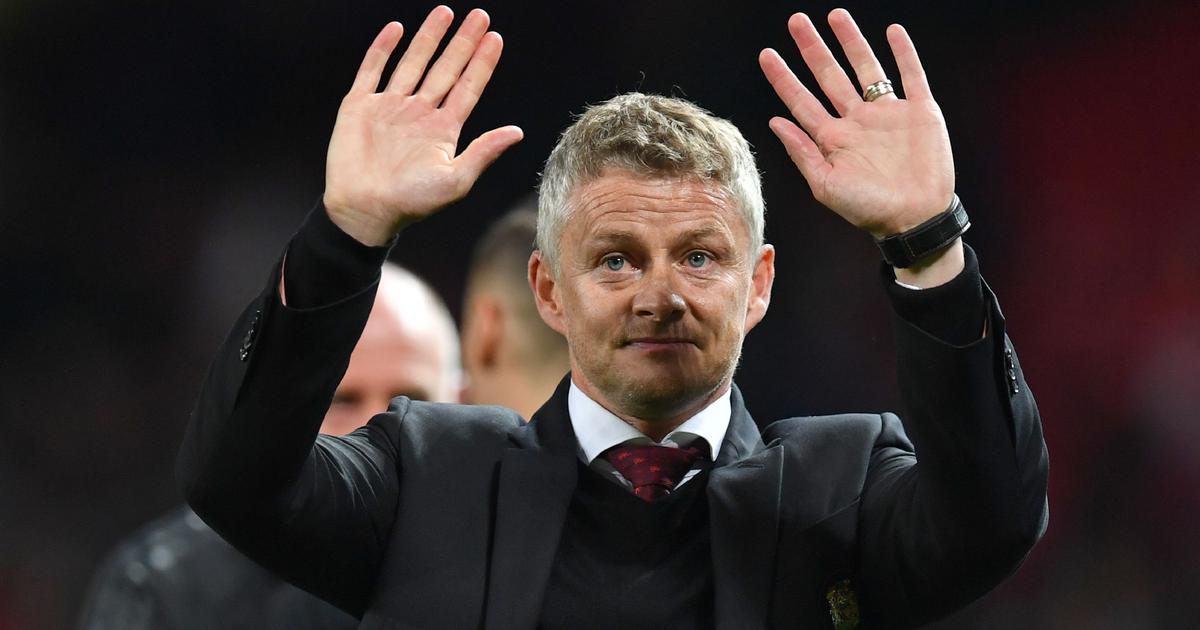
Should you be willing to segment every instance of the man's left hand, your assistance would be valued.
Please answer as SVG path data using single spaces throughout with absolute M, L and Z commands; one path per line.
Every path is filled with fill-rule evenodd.
M 886 34 L 899 69 L 905 98 L 889 92 L 868 103 L 852 83 L 806 15 L 797 12 L 789 21 L 789 29 L 809 69 L 840 116 L 831 116 L 818 99 L 803 85 L 776 51 L 765 48 L 758 57 L 763 72 L 800 126 L 785 118 L 775 116 L 769 124 L 809 184 L 816 199 L 854 225 L 878 238 L 907 231 L 946 209 L 954 194 L 955 180 L 951 148 L 943 116 L 932 95 L 912 41 L 900 25 L 891 25 Z M 888 78 L 848 11 L 839 8 L 829 14 L 829 22 L 862 88 Z

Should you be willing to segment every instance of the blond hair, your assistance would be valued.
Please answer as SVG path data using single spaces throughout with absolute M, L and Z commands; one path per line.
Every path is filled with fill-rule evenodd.
M 581 186 L 597 178 L 606 170 L 614 168 L 649 177 L 695 177 L 715 183 L 736 201 L 748 227 L 752 256 L 763 244 L 765 209 L 761 191 L 761 182 L 749 144 L 733 124 L 683 99 L 635 92 L 620 95 L 588 108 L 563 133 L 547 160 L 540 182 L 536 244 L 549 268 L 557 274 L 559 237 L 571 213 L 571 195 Z

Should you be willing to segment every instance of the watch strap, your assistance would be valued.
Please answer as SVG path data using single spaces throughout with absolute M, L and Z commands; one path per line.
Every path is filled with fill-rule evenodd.
M 902 268 L 910 267 L 916 262 L 946 247 L 970 228 L 970 220 L 957 195 L 954 195 L 950 205 L 946 210 L 917 226 L 902 233 L 892 235 L 876 241 L 884 260 L 893 267 Z

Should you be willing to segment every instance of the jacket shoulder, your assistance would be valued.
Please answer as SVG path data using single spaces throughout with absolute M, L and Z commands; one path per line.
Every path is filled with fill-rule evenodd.
M 434 448 L 475 448 L 488 444 L 507 445 L 511 433 L 525 424 L 524 419 L 513 410 L 498 406 L 437 403 L 413 400 L 406 397 L 398 397 L 392 401 L 387 412 L 374 417 L 367 426 L 383 430 L 397 442 L 418 450 Z
M 763 440 L 767 443 L 778 441 L 787 444 L 804 442 L 811 444 L 815 443 L 823 446 L 834 443 L 847 445 L 870 446 L 875 443 L 887 423 L 887 417 L 892 414 L 853 413 L 835 415 L 795 417 L 775 421 L 763 429 Z
M 827 471 L 840 470 L 845 478 L 838 481 L 859 488 L 865 483 L 869 470 L 885 460 L 902 460 L 908 466 L 915 460 L 912 446 L 898 417 L 891 413 L 874 414 L 866 413 L 791 418 L 775 422 L 763 430 L 764 443 L 783 445 L 788 458 L 806 469 L 813 464 Z

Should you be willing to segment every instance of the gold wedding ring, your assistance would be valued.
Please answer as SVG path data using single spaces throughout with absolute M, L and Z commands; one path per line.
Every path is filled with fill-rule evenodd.
M 871 84 L 866 87 L 863 93 L 863 97 L 866 102 L 872 102 L 885 94 L 894 93 L 894 88 L 890 80 L 885 79 Z

